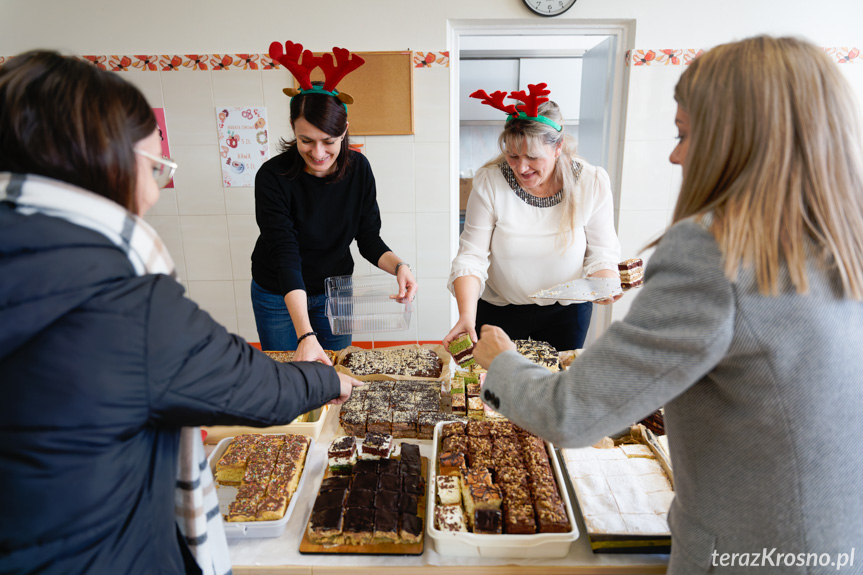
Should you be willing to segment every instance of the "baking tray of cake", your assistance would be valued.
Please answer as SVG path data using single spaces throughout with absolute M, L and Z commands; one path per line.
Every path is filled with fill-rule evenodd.
M 567 482 L 584 520 L 586 533 L 593 553 L 670 553 L 671 536 L 667 523 L 667 513 L 674 495 L 671 463 L 651 432 L 642 425 L 635 425 L 629 430 L 590 447 L 560 450 L 561 462 Z
M 230 522 L 226 520 L 226 516 L 229 512 L 229 506 L 236 499 L 240 486 L 221 485 L 217 481 L 215 486 L 219 504 L 219 510 L 223 520 L 224 531 L 227 538 L 267 538 L 278 537 L 284 532 L 298 499 L 297 495 L 301 492 L 306 481 L 307 474 L 304 467 L 300 474 L 298 483 L 293 491 L 284 513 L 280 519 L 274 520 L 246 521 Z M 218 463 L 236 437 L 225 437 L 216 446 L 208 458 L 208 462 L 215 478 L 216 476 Z M 308 447 L 303 458 L 303 466 L 305 467 L 306 458 L 314 446 L 314 439 L 308 438 Z M 282 435 L 280 434 L 247 434 L 251 435 Z
M 444 555 L 475 557 L 555 558 L 567 556 L 571 543 L 580 536 L 571 501 L 565 486 L 565 479 L 552 445 L 528 434 L 523 435 L 534 449 L 541 450 L 529 456 L 536 466 L 546 459 L 554 482 L 548 482 L 548 477 L 537 482 L 533 476 L 524 475 L 519 479 L 508 465 L 495 472 L 494 483 L 490 486 L 493 491 L 497 485 L 497 496 L 485 497 L 486 489 L 464 489 L 465 481 L 475 484 L 472 478 L 483 475 L 482 471 L 476 473 L 469 468 L 452 476 L 452 470 L 461 467 L 460 458 L 446 459 L 444 473 L 441 468 L 442 438 L 444 427 L 454 424 L 442 422 L 436 426 L 433 442 L 433 458 L 431 462 L 427 503 L 427 533 L 435 542 L 436 551 Z M 461 511 L 455 514 L 456 527 L 451 523 L 450 528 L 459 529 L 471 512 L 465 510 L 471 505 L 476 509 L 491 509 L 480 503 L 481 499 L 493 504 L 496 497 L 498 507 L 504 507 L 499 501 L 506 499 L 510 508 L 523 510 L 525 514 L 502 515 L 490 522 L 486 518 L 495 516 L 493 511 L 482 515 L 483 525 L 489 531 L 480 533 L 439 528 L 436 512 L 441 511 L 439 520 L 448 522 L 453 515 L 445 512 L 460 506 Z M 459 500 L 458 504 L 440 504 L 438 476 L 460 477 L 456 483 L 462 494 L 446 501 Z M 553 518 L 549 522 L 547 512 L 534 515 L 535 495 L 543 491 L 542 484 L 553 490 L 554 505 L 564 507 L 554 509 Z M 513 425 L 508 421 L 479 422 L 498 429 Z M 530 492 L 529 499 L 516 503 L 521 487 Z M 500 451 L 507 451 L 509 439 L 500 442 Z M 524 431 L 513 426 L 515 432 Z M 474 523 L 481 516 L 474 515 Z M 458 453 L 457 448 L 448 453 Z
M 336 437 L 328 452 L 330 465 L 326 469 L 320 488 L 306 522 L 299 550 L 300 554 L 421 555 L 424 550 L 426 483 L 429 465 L 428 458 L 419 456 L 419 447 L 413 443 L 412 463 L 406 463 L 401 455 L 406 441 L 397 446 L 398 452 L 376 460 L 366 459 L 357 460 L 357 453 L 362 450 L 365 442 L 349 436 Z M 349 441 L 354 449 L 350 456 L 343 453 L 331 454 L 338 441 Z M 369 434 L 382 438 L 394 447 L 391 436 L 380 434 Z
M 207 444 L 217 443 L 224 439 L 244 434 L 254 433 L 273 434 L 281 433 L 305 435 L 313 439 L 318 439 L 327 419 L 332 412 L 338 412 L 338 408 L 328 404 L 300 416 L 290 424 L 260 428 L 244 426 L 205 426 L 200 429 L 207 431 Z
M 373 380 L 434 380 L 447 381 L 451 379 L 454 363 L 451 355 L 442 344 L 410 344 L 397 346 L 378 347 L 371 349 L 350 346 L 337 353 L 336 370 L 345 373 L 362 381 Z

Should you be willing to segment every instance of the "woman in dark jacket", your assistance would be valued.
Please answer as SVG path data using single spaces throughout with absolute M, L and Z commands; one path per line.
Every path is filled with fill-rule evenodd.
M 0 573 L 201 573 L 174 518 L 181 427 L 222 424 L 262 426 L 287 423 L 300 414 L 328 402 L 345 401 L 355 381 L 338 375 L 332 367 L 309 363 L 278 364 L 227 331 L 186 297 L 174 277 L 171 259 L 155 232 L 139 217 L 158 200 L 160 186 L 168 183 L 177 165 L 161 156 L 156 120 L 142 93 L 118 76 L 71 58 L 40 51 L 19 55 L 0 68 L 0 468 Z M 223 540 L 210 542 L 226 557 Z

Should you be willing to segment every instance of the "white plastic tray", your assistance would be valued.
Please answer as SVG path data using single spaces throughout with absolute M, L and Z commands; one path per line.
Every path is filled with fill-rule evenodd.
M 202 427 L 207 433 L 207 443 L 217 443 L 223 439 L 249 433 L 272 434 L 293 434 L 306 435 L 313 439 L 318 439 L 321 432 L 330 413 L 334 411 L 338 413 L 338 409 L 333 409 L 332 405 L 327 404 L 310 412 L 306 421 L 278 426 L 273 426 L 262 428 L 242 426 L 216 426 Z
M 578 538 L 579 534 L 566 484 L 557 458 L 550 443 L 545 443 L 560 495 L 564 503 L 572 530 L 565 533 L 541 533 L 525 535 L 513 534 L 493 535 L 442 531 L 436 528 L 434 523 L 434 508 L 436 501 L 436 479 L 441 428 L 446 422 L 440 422 L 435 428 L 433 443 L 433 457 L 429 464 L 429 471 L 427 505 L 427 533 L 434 540 L 437 552 L 443 555 L 477 557 L 557 558 L 567 556 L 570 544 Z
M 224 515 L 228 513 L 228 506 L 235 499 L 237 492 L 237 487 L 227 486 L 216 484 L 216 491 L 219 502 L 219 508 L 222 518 L 226 538 L 265 538 L 278 537 L 284 532 L 300 493 L 306 480 L 307 474 L 305 464 L 300 480 L 283 517 L 277 521 L 229 522 L 224 520 Z M 226 450 L 229 444 L 233 441 L 234 437 L 226 437 L 218 443 L 208 458 L 208 462 L 215 478 L 217 463 Z M 307 458 L 314 446 L 314 439 L 310 438 L 310 442 L 307 452 Z

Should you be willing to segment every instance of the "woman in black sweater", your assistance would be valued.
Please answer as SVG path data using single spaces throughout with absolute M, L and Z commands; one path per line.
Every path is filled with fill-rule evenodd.
M 255 182 L 256 218 L 260 232 L 252 257 L 252 301 L 262 350 L 297 350 L 295 358 L 301 360 L 318 360 L 330 364 L 324 349 L 339 350 L 351 344 L 351 335 L 333 336 L 325 313 L 324 279 L 331 276 L 350 275 L 353 271 L 353 261 L 349 247 L 354 238 L 363 257 L 381 269 L 396 276 L 399 287 L 398 300 L 412 300 L 417 290 L 417 284 L 410 267 L 393 253 L 380 237 L 381 220 L 376 198 L 375 180 L 369 162 L 362 154 L 349 150 L 347 109 L 334 90 L 326 92 L 316 82 L 313 90 L 300 91 L 290 102 L 290 117 L 295 140 L 281 142 L 281 154 L 265 163 L 257 173 Z

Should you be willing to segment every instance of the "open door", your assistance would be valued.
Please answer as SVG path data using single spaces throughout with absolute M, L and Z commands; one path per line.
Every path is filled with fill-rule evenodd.
M 614 79 L 615 37 L 611 36 L 585 53 L 582 60 L 581 96 L 578 135 L 578 155 L 594 165 L 609 170 L 609 160 L 611 129 L 613 83 Z M 586 348 L 601 335 L 611 323 L 611 305 L 594 305 L 591 323 L 584 344 Z

